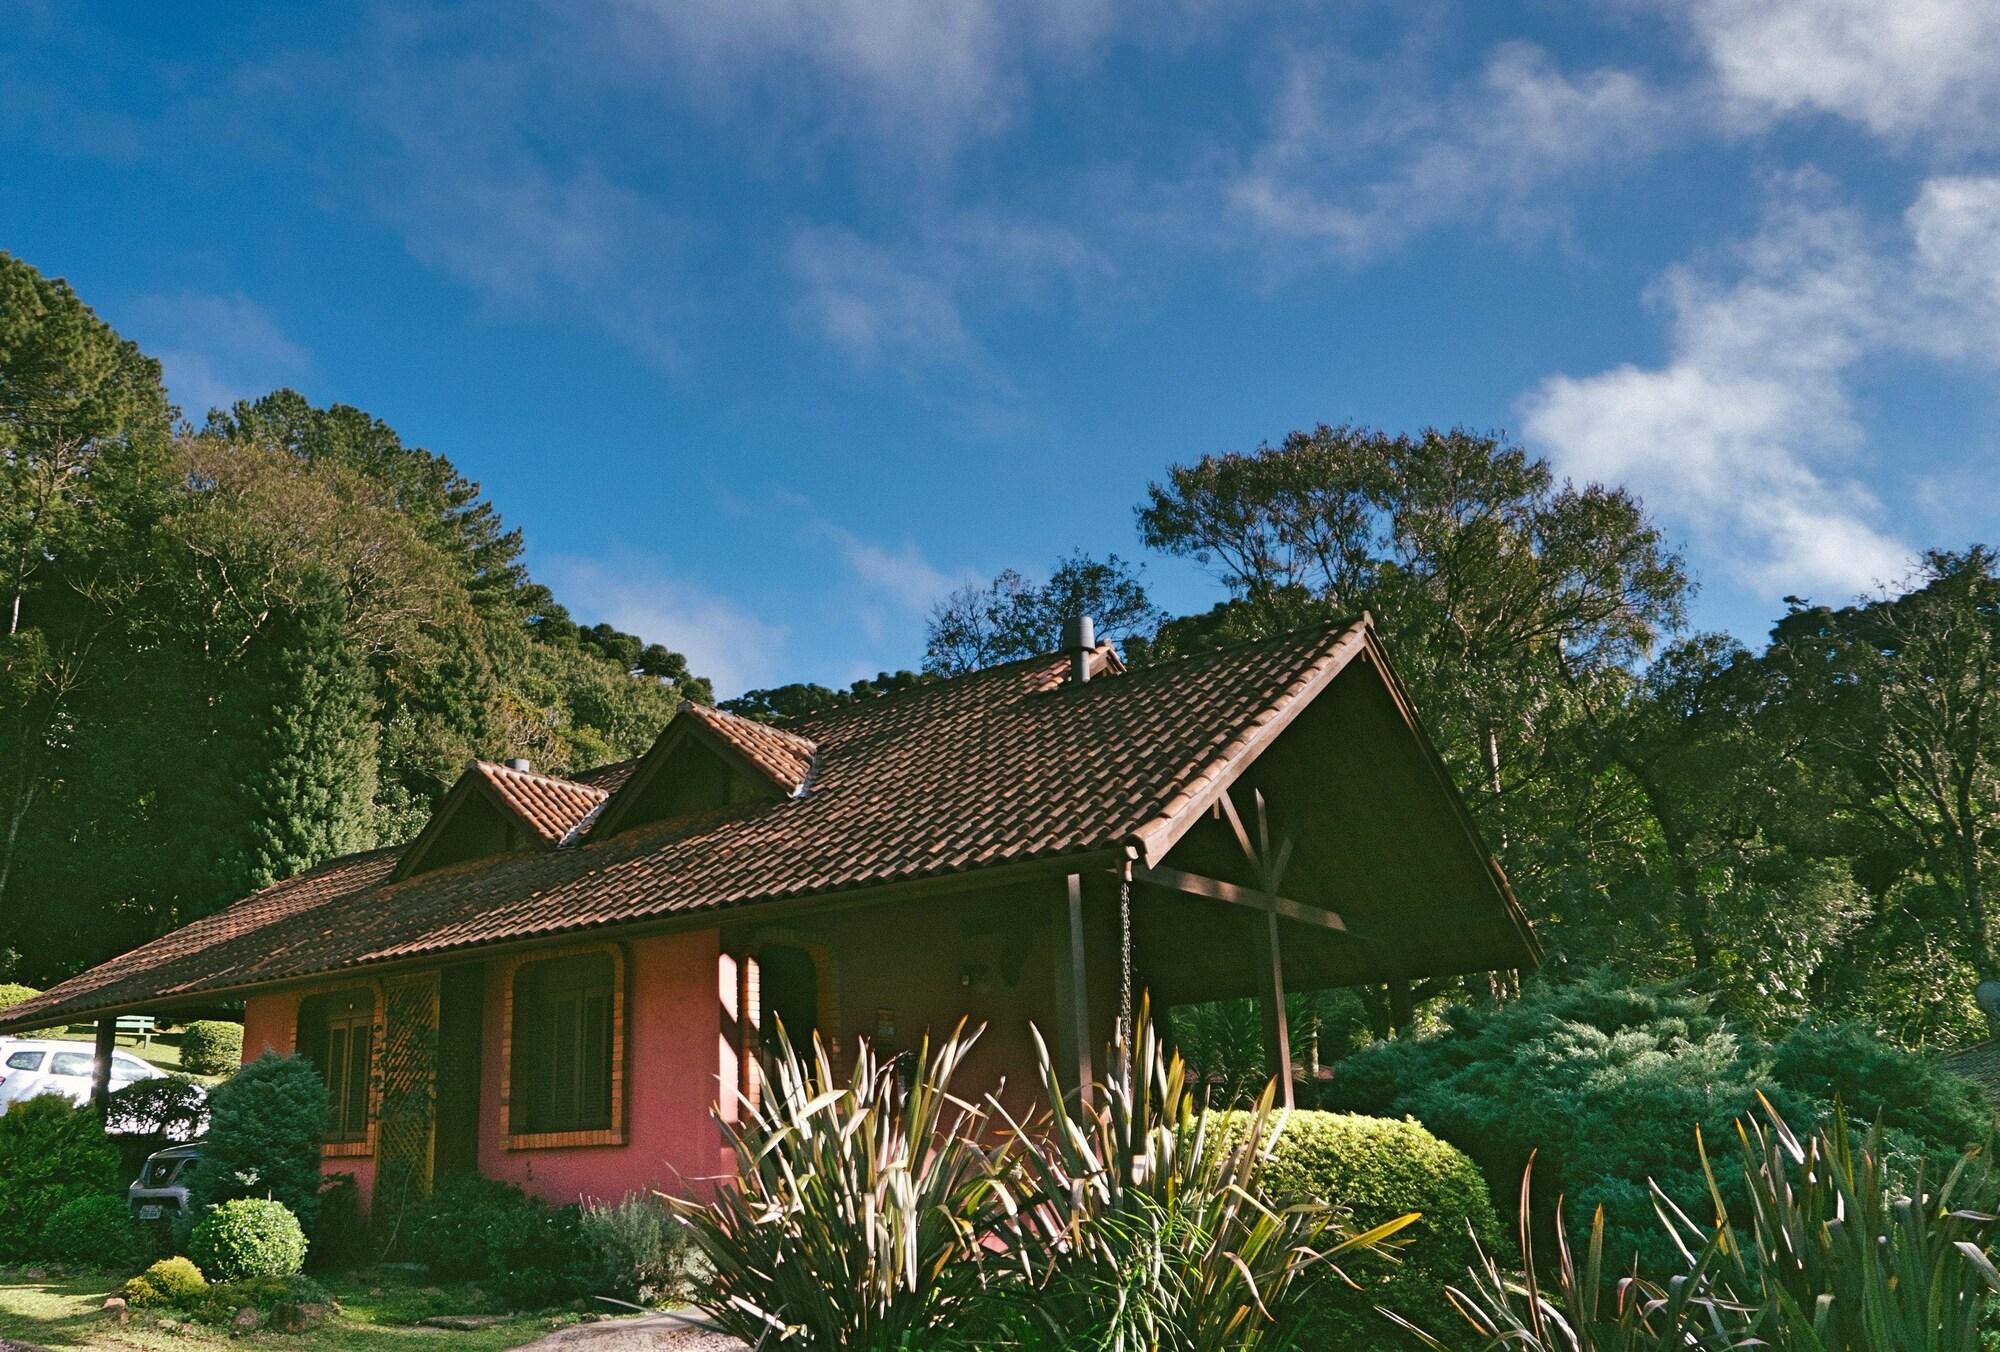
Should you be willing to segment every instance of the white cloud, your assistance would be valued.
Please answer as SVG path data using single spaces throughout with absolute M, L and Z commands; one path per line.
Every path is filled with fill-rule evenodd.
M 952 575 L 934 566 L 917 546 L 908 542 L 894 548 L 866 540 L 844 528 L 822 523 L 818 530 L 835 545 L 853 576 L 867 589 L 905 611 L 925 615 L 933 604 L 967 579 L 964 573 Z
M 1277 109 L 1273 135 L 1243 170 L 1230 176 L 1224 190 L 1227 204 L 1261 231 L 1278 238 L 1317 241 L 1341 257 L 1362 260 L 1392 247 L 1413 234 L 1449 220 L 1490 216 L 1509 229 L 1546 227 L 1551 217 L 1542 192 L 1558 180 L 1641 158 L 1656 148 L 1681 115 L 1677 98 L 1629 71 L 1609 68 L 1567 74 L 1540 47 L 1513 41 L 1495 49 L 1475 83 L 1443 100 L 1428 96 L 1411 105 L 1381 91 L 1359 112 L 1343 105 L 1349 80 L 1325 60 L 1299 60 L 1290 70 Z
M 821 226 L 804 229 L 793 238 L 789 263 L 800 294 L 793 308 L 794 320 L 863 368 L 887 366 L 915 375 L 952 367 L 994 386 L 1007 385 L 997 362 L 975 336 L 965 314 L 968 305 L 987 312 L 1045 305 L 1059 292 L 1073 295 L 1116 274 L 1109 260 L 1064 226 L 969 209 L 890 241 L 866 239 L 843 227 Z
M 1852 120 L 1880 135 L 1903 139 L 1938 133 L 1951 143 L 1991 145 L 1996 139 L 1994 115 L 2000 112 L 2000 7 L 1987 0 L 1670 0 L 1670 6 L 1683 12 L 1728 101 L 1724 113 L 1740 125 L 1754 130 L 1779 117 L 1807 113 L 1831 114 Z
M 649 43 L 700 84 L 711 106 L 751 103 L 763 108 L 807 92 L 821 121 L 900 144 L 946 153 L 965 138 L 1005 127 L 1024 97 L 1030 66 L 1038 62 L 1077 63 L 1096 49 L 1113 21 L 1111 0 L 829 0 L 803 5 L 786 0 L 626 0 L 633 19 L 628 50 L 645 51 Z
M 1819 184 L 1796 180 L 1755 237 L 1730 256 L 1726 276 L 1689 266 L 1670 271 L 1655 293 L 1671 315 L 1671 356 L 1659 367 L 1624 365 L 1590 376 L 1551 375 L 1522 401 L 1528 437 L 1570 475 L 1626 484 L 1700 543 L 1702 554 L 1768 597 L 1790 592 L 1850 595 L 1902 577 L 1912 552 L 1858 474 L 1868 441 L 1850 389 L 1864 365 L 1895 353 L 1937 358 L 1976 355 L 1990 362 L 2000 307 L 2000 179 L 1932 179 L 1906 214 L 1903 240 L 1877 240 L 1858 213 L 1816 200 Z
M 662 560 L 620 554 L 612 560 L 558 555 L 537 567 L 577 616 L 603 623 L 685 654 L 694 674 L 709 678 L 721 698 L 786 680 L 785 661 L 790 632 L 787 626 L 767 620 L 739 603 L 688 581 Z
M 298 381 L 311 369 L 308 352 L 284 333 L 272 313 L 243 293 L 217 294 L 182 292 L 142 297 L 135 307 L 133 331 L 144 339 L 147 350 L 161 361 L 169 391 L 190 417 L 198 422 L 209 408 L 225 408 L 241 399 L 253 398 Z

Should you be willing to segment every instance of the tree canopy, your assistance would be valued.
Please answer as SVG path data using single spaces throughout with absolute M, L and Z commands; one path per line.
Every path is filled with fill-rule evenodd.
M 678 653 L 603 625 L 581 628 L 521 564 L 522 539 L 446 458 L 404 443 L 389 425 L 351 406 L 318 407 L 288 390 L 211 414 L 200 431 L 175 420 L 156 364 L 106 326 L 65 286 L 0 253 L 0 561 L 7 587 L 0 670 L 0 961 L 44 983 L 338 854 L 410 838 L 470 757 L 524 756 L 558 773 L 640 753 L 684 698 L 712 698 Z M 32 925 L 26 897 L 64 897 L 69 923 Z

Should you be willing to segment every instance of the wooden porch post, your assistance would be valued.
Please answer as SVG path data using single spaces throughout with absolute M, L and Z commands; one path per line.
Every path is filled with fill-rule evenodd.
M 111 1064 L 116 1042 L 117 1021 L 115 1017 L 102 1017 L 95 1024 L 95 1055 L 92 1074 L 92 1104 L 101 1118 L 108 1113 L 108 1105 Z
M 1081 874 L 1069 874 L 1066 878 L 1066 899 L 1056 907 L 1052 936 L 1054 953 L 1057 1006 L 1056 1045 L 1053 1049 L 1059 1075 L 1072 1083 L 1080 1104 L 1089 1105 L 1093 1075 L 1086 976 Z

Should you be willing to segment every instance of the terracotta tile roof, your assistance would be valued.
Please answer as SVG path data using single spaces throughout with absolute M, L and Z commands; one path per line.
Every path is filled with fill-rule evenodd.
M 693 717 L 788 794 L 800 790 L 810 772 L 816 747 L 813 741 L 796 733 L 707 706 L 689 703 L 681 706 L 678 716 Z
M 475 760 L 472 767 L 526 827 L 547 843 L 559 842 L 610 795 L 610 789 L 522 770 L 482 760 Z
M 1017 662 L 830 711 L 766 739 L 730 724 L 731 734 L 789 771 L 809 759 L 813 778 L 806 793 L 637 828 L 573 847 L 503 854 L 390 881 L 396 850 L 350 857 L 281 883 L 10 1009 L 0 1028 L 42 1026 L 52 1015 L 151 1005 L 453 950 L 1035 860 L 1135 847 L 1149 863 L 1210 804 L 1233 762 L 1252 755 L 1368 642 L 1365 620 L 1351 626 L 1315 628 L 1075 684 L 1057 655 Z M 610 789 L 630 763 L 593 772 L 580 787 Z

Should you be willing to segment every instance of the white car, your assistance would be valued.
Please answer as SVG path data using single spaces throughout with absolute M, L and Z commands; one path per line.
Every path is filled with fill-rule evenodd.
M 31 1039 L 0 1039 L 0 1111 L 13 1102 L 45 1094 L 59 1094 L 79 1105 L 87 1105 L 91 1098 L 95 1048 L 92 1042 Z M 121 1050 L 113 1053 L 109 1084 L 114 1091 L 137 1080 L 163 1077 L 163 1072 L 138 1057 Z

